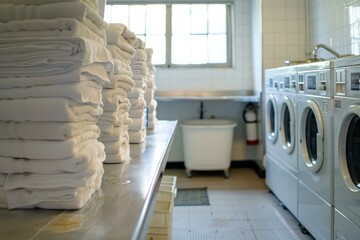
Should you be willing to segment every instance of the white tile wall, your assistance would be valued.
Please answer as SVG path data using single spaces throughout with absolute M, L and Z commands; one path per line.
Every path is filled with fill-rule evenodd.
M 306 49 L 305 6 L 305 0 L 262 0 L 262 16 L 263 50 L 263 69 L 275 67 L 283 66 L 284 60 L 301 60 L 306 58 Z
M 306 0 L 307 4 L 309 37 L 308 48 L 309 53 L 315 45 L 319 43 L 326 44 L 342 54 L 360 54 L 360 0 Z M 327 57 L 332 57 L 325 53 L 327 52 L 321 52 L 322 56 Z

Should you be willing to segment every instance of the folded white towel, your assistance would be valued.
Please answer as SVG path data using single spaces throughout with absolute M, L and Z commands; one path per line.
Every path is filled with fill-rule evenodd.
M 63 159 L 31 159 L 31 160 L 22 158 L 0 157 L 0 172 L 9 174 L 12 173 L 28 173 L 47 174 L 51 175 L 61 173 L 74 173 L 84 171 L 89 165 L 93 161 L 103 162 L 106 156 L 104 150 L 104 145 L 100 142 L 94 142 L 93 144 L 84 146 L 84 148 L 80 149 L 78 153 L 76 153 L 74 157 Z
M 85 187 L 90 184 L 87 182 L 93 180 L 90 178 L 95 176 L 102 171 L 103 167 L 102 162 L 98 161 L 92 161 L 90 165 L 81 172 L 69 173 L 47 174 L 27 173 L 23 174 L 19 173 L 9 174 L 8 175 L 4 188 L 4 190 L 12 190 L 16 189 L 23 188 L 31 190 L 38 190 L 42 189 L 46 190 L 51 190 L 68 188 L 79 187 Z
M 144 95 L 145 100 L 148 106 L 154 99 L 155 91 L 152 89 L 147 88 Z
M 90 103 L 102 105 L 102 86 L 97 83 L 93 81 L 84 81 L 82 82 L 53 85 L 40 86 L 36 86 L 24 88 L 0 89 L 0 99 L 8 99 L 41 98 L 62 97 L 70 99 L 75 101 L 79 103 Z
M 137 105 L 132 105 L 131 108 L 133 110 L 139 110 L 137 109 L 145 110 L 146 106 L 146 103 L 143 97 L 142 97 L 138 99 L 140 100 L 139 101 Z
M 54 3 L 38 5 L 25 5 L 3 4 L 0 5 L 0 22 L 7 22 L 16 20 L 37 19 L 44 19 L 67 18 L 74 18 L 78 20 L 87 24 L 90 23 L 92 24 L 91 29 L 93 31 L 103 31 L 107 27 L 107 23 L 102 19 L 100 15 L 86 4 L 81 2 L 61 2 L 57 3 Z
M 16 139 L 39 140 L 65 140 L 72 137 L 82 134 L 86 132 L 93 132 L 100 135 L 100 130 L 98 126 L 93 122 L 84 121 L 78 122 L 36 122 L 26 121 L 22 122 L 4 121 L 0 121 L 0 139 Z
M 147 55 L 145 50 L 141 49 L 137 49 L 136 48 L 135 53 L 131 61 L 133 63 L 139 61 L 144 61 L 147 67 L 146 60 L 147 62 Z
M 127 52 L 122 49 L 116 45 L 111 44 L 107 44 L 107 48 L 111 53 L 113 57 L 114 58 L 118 59 L 125 62 L 125 63 L 130 64 L 133 56 L 133 54 Z
M 147 78 L 143 77 L 142 80 L 137 80 L 135 76 L 135 74 L 133 77 L 135 84 L 134 88 L 140 88 L 138 89 L 146 90 L 147 86 L 147 84 L 145 80 Z
M 77 209 L 81 208 L 88 202 L 91 197 L 100 187 L 103 174 L 103 170 L 96 176 L 96 175 L 89 179 L 88 186 L 84 187 L 59 189 L 53 190 L 29 190 L 25 189 L 5 190 L 2 188 L 0 188 L 0 203 L 2 204 L 0 207 L 12 209 L 19 208 L 34 208 L 36 207 L 50 209 Z
M 0 100 L 0 120 L 5 121 L 44 121 L 42 122 L 51 121 L 72 121 L 76 122 L 81 121 L 96 121 L 103 111 L 99 105 L 87 103 L 80 104 L 65 98 L 29 98 L 27 99 L 22 99 Z
M 127 93 L 124 89 L 120 88 L 110 89 L 106 89 L 104 88 L 102 92 L 102 99 L 104 104 L 111 103 L 120 102 L 121 100 L 122 99 L 127 97 Z
M 113 59 L 114 63 L 114 74 L 123 74 L 127 75 L 131 77 L 133 74 L 131 69 L 129 65 L 124 62 L 121 62 L 123 61 L 117 59 Z
M 130 156 L 130 146 L 128 137 L 128 133 L 126 131 L 127 136 L 120 146 L 120 151 L 119 153 L 111 154 L 106 154 L 106 158 L 104 162 L 105 163 L 122 163 L 131 159 Z
M 142 118 L 144 115 L 144 110 L 142 109 L 130 109 L 129 112 L 129 117 L 133 119 L 136 118 Z
M 128 98 L 137 98 L 144 97 L 144 91 L 142 89 L 138 88 L 133 88 L 133 90 L 132 91 L 128 93 Z
M 79 82 L 88 81 L 94 81 L 101 85 L 111 82 L 108 78 L 108 74 L 104 65 L 99 63 L 95 63 L 93 64 L 87 65 L 80 68 L 76 68 L 69 72 L 62 74 L 56 75 L 25 77 L 1 77 L 0 73 L 0 89 L 21 88 L 25 88 L 35 86 L 40 86 L 62 84 Z
M 136 34 L 129 30 L 126 25 L 125 25 L 121 23 L 110 23 L 106 29 L 106 35 L 108 43 L 109 44 L 117 44 L 120 37 L 124 38 L 133 49 L 132 45 L 134 44 L 134 43 L 136 39 Z
M 73 137 L 66 140 L 58 141 L 34 140 L 0 140 L 0 156 L 20 158 L 35 159 L 62 159 L 74 157 L 82 148 L 89 144 L 93 144 L 97 142 L 99 135 L 93 132 L 86 132 L 84 133 Z
M 105 84 L 104 87 L 105 88 L 115 88 L 120 87 L 119 84 L 121 82 L 128 84 L 131 88 L 134 88 L 135 86 L 135 81 L 129 75 L 125 74 L 117 74 L 115 75 L 109 75 L 110 82 Z
M 150 130 L 151 130 L 155 129 L 158 121 L 156 118 L 148 121 L 148 125 L 147 129 Z
M 128 132 L 129 134 L 129 140 L 130 144 L 135 143 L 140 143 L 144 141 L 146 137 L 146 128 L 143 128 L 143 129 L 136 131 L 129 130 Z
M 140 118 L 132 118 L 132 122 L 129 126 L 129 130 L 133 131 L 137 131 L 142 129 L 146 127 L 146 125 L 145 112 L 144 115 Z
M 109 42 L 109 40 L 108 39 L 108 44 L 114 45 L 117 46 L 124 51 L 128 53 L 132 56 L 135 54 L 135 50 L 131 44 L 129 44 L 129 43 L 123 36 L 119 36 L 118 39 L 117 38 L 115 42 Z
M 49 4 L 49 0 L 1 0 L 2 5 L 3 4 L 8 3 L 6 4 L 25 5 L 38 5 Z M 82 2 L 86 4 L 95 11 L 98 11 L 99 7 L 99 5 L 98 0 L 51 0 L 51 3 L 71 2 Z
M 114 127 L 114 130 L 110 133 L 105 132 L 101 133 L 99 138 L 98 140 L 102 142 L 109 142 L 120 141 L 120 143 L 124 133 L 124 129 L 121 127 Z
M 153 100 L 147 105 L 149 113 L 150 112 L 155 111 L 157 107 L 158 103 L 155 99 Z
M 86 65 L 97 62 L 106 64 L 107 69 L 109 72 L 113 72 L 113 66 L 112 57 L 109 51 L 101 44 L 93 40 L 78 37 L 76 38 L 58 38 L 50 37 L 48 38 L 4 38 L 0 39 L 0 69 L 1 77 L 21 76 L 44 76 L 68 73 L 74 69 Z
M 99 32 L 102 34 L 99 35 L 94 32 L 90 30 L 90 28 L 83 23 L 74 18 L 58 18 L 56 19 L 33 19 L 12 21 L 4 23 L 0 23 L 0 38 L 8 38 L 31 37 L 82 37 L 91 39 L 100 43 L 103 45 L 106 45 L 106 38 L 104 32 Z
M 136 38 L 135 42 L 134 43 L 134 48 L 137 49 L 145 49 L 145 42 L 139 38 Z

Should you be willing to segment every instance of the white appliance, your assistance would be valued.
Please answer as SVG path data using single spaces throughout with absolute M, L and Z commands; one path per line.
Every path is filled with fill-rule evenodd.
M 354 58 L 342 59 L 335 62 L 335 94 L 334 99 L 335 103 L 334 130 L 334 204 L 335 209 L 334 218 L 334 236 L 337 239 L 360 239 L 360 58 Z
M 279 170 L 279 161 L 276 153 L 280 146 L 280 142 L 278 136 L 278 118 L 279 114 L 278 109 L 278 96 L 277 96 L 279 88 L 278 81 L 280 77 L 276 75 L 278 70 L 274 68 L 275 69 L 265 69 L 265 76 L 264 111 L 265 125 L 265 154 L 266 176 L 266 183 L 273 193 L 278 193 L 282 189 L 281 183 L 281 179 L 278 172 Z
M 333 135 L 333 89 L 332 85 L 333 79 L 333 61 L 324 61 L 322 62 L 298 65 L 298 83 L 299 87 L 298 96 L 298 115 L 299 119 L 298 130 L 299 147 L 298 152 L 298 186 L 299 190 L 298 197 L 298 219 L 303 226 L 310 232 L 315 239 L 333 239 Z
M 278 74 L 280 81 L 278 95 L 278 124 L 279 130 L 278 143 L 280 147 L 276 151 L 276 155 L 278 158 L 280 167 L 278 173 L 282 186 L 276 194 L 279 199 L 296 218 L 298 214 L 297 208 L 298 210 L 298 164 L 296 132 L 297 118 L 297 66 L 289 66 L 287 67 L 282 67 L 278 69 Z

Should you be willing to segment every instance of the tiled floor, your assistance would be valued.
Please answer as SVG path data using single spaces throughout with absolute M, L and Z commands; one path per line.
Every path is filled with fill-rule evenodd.
M 220 172 L 193 172 L 191 178 L 186 177 L 183 169 L 167 169 L 164 174 L 177 176 L 177 188 L 186 188 L 207 187 L 210 202 L 210 206 L 175 206 L 173 210 L 173 217 L 172 240 L 208 240 L 212 239 L 221 240 L 246 240 L 259 239 L 269 240 L 314 239 L 309 235 L 304 235 L 299 229 L 297 220 L 286 210 L 279 206 L 277 199 L 269 192 L 264 179 L 259 178 L 252 168 L 235 168 L 230 170 L 230 177 L 226 180 Z

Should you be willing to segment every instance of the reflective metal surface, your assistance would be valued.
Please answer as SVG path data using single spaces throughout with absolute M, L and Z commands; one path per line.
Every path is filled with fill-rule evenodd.
M 250 90 L 230 90 L 208 91 L 199 91 L 193 90 L 195 91 L 156 91 L 155 99 L 161 101 L 185 100 L 230 100 L 250 102 L 258 102 L 260 98 L 260 93 L 256 91 Z
M 62 210 L 46 210 L 42 209 L 14 210 L 0 209 L 0 239 L 49 239 L 53 240 L 74 239 L 145 239 L 157 191 L 167 159 L 177 122 L 173 121 L 159 121 L 154 131 L 148 131 L 146 141 L 141 144 L 131 144 L 131 160 L 121 164 L 104 164 L 105 171 L 100 191 L 97 192 L 86 206 L 79 210 L 74 211 Z

